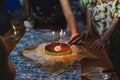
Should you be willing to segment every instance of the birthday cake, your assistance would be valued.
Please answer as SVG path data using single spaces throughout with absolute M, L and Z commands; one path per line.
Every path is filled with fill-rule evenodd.
M 26 50 L 21 51 L 22 56 L 27 59 L 30 59 L 31 62 L 32 60 L 34 64 L 40 64 L 42 68 L 44 71 L 53 75 L 57 75 L 62 73 L 68 70 L 70 65 L 72 66 L 73 65 L 75 61 L 79 61 L 84 58 L 86 57 L 89 58 L 96 58 L 96 56 L 92 55 L 88 52 L 87 51 L 86 49 L 82 47 L 78 47 L 73 45 L 71 46 L 67 44 L 63 43 L 44 43 L 40 44 L 34 47 L 33 46 L 25 49 Z M 70 69 L 74 70 L 74 65 L 72 69 L 70 66 Z
M 68 44 L 62 43 L 53 43 L 51 44 L 47 44 L 45 47 L 45 54 L 50 55 L 56 56 L 60 56 L 65 55 L 72 54 L 72 50 L 70 46 Z

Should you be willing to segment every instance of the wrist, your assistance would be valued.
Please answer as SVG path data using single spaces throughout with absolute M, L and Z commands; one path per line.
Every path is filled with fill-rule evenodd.
M 91 25 L 90 24 L 88 25 L 87 23 L 86 28 L 87 30 L 91 30 Z
M 76 32 L 77 33 L 72 33 L 72 36 L 75 36 L 80 34 Z
M 101 38 L 102 41 L 106 42 L 108 39 L 107 37 L 103 36 Z
M 71 32 L 72 36 L 74 34 L 78 34 L 78 33 L 76 29 L 72 29 Z

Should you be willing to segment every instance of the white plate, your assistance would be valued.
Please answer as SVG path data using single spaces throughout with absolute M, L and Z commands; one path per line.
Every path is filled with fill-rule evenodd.
M 107 80 L 111 78 L 111 74 L 107 73 L 103 73 L 101 72 L 107 68 L 101 67 L 91 67 L 87 69 L 86 72 L 87 73 L 82 73 L 81 76 L 83 76 L 90 80 Z

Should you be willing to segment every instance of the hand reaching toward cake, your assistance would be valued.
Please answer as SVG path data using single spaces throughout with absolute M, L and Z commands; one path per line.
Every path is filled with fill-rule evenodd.
M 84 41 L 82 41 L 80 35 L 77 33 L 73 34 L 72 34 L 70 39 L 67 43 L 71 45 L 76 44 L 74 45 L 84 44 Z

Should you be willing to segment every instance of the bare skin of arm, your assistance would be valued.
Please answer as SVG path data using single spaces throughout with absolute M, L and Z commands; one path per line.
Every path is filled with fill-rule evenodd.
M 92 22 L 91 15 L 91 9 L 90 11 L 87 7 L 86 9 L 86 19 L 87 17 L 86 22 L 87 24 L 83 27 L 85 27 L 85 30 L 81 32 L 80 36 L 82 37 L 80 38 L 86 39 L 90 36 L 92 35 L 91 25 L 92 27 L 91 22 Z
M 112 33 L 115 29 L 116 27 L 120 27 L 116 25 L 120 22 L 118 21 L 120 21 L 118 16 L 119 10 L 119 5 L 120 0 L 116 0 L 119 2 L 117 2 L 118 4 L 116 4 L 116 8 L 118 8 L 116 11 L 117 11 L 117 15 L 115 14 L 113 19 L 109 27 L 106 32 L 102 35 L 100 39 L 95 40 L 95 41 L 91 46 L 91 48 L 96 49 L 101 49 L 105 48 L 105 44 L 112 34 Z
M 26 17 L 30 16 L 29 11 L 29 7 L 28 0 L 23 0 L 23 6 L 24 4 L 23 8 L 24 6 L 25 17 Z
M 91 46 L 91 48 L 96 49 L 103 49 L 105 46 L 106 41 L 110 38 L 111 34 L 117 26 L 116 27 L 117 23 L 118 25 L 119 19 L 118 17 L 115 17 L 112 22 L 110 26 L 107 31 L 103 34 L 104 35 L 100 37 L 102 38 L 96 40 Z
M 114 17 L 114 18 L 111 23 L 110 28 L 109 26 L 108 30 L 101 36 L 102 37 L 96 40 L 95 41 L 90 47 L 90 48 L 95 49 L 104 49 L 105 48 L 105 44 L 108 39 L 110 38 L 111 34 L 114 30 L 115 29 L 117 24 L 118 24 L 119 20 L 119 18 L 118 17 Z M 86 8 L 87 12 L 86 10 L 87 14 L 87 19 L 86 23 L 87 21 L 86 30 L 82 32 L 81 36 L 86 39 L 87 37 L 92 35 L 93 33 L 91 29 L 91 23 L 95 24 L 92 22 L 91 15 L 91 10 L 87 9 Z
M 67 22 L 69 26 L 70 30 L 72 34 L 70 39 L 67 43 L 71 45 L 76 43 L 80 42 L 80 36 L 77 32 L 76 25 L 76 21 L 72 12 L 72 10 L 69 2 L 71 1 L 68 0 L 60 0 L 60 3 L 63 10 L 63 12 L 65 16 Z M 27 18 L 30 14 L 29 13 L 29 7 L 28 0 L 23 0 L 24 4 L 24 11 L 25 9 L 24 13 L 25 11 L 25 15 Z
M 76 25 L 76 21 L 74 15 L 73 15 L 71 7 L 69 2 L 71 1 L 67 0 L 60 0 L 61 6 L 63 10 L 63 12 L 67 21 L 68 24 L 71 32 L 72 34 L 70 40 L 67 42 L 70 44 L 74 44 L 80 41 L 80 37 L 78 33 L 77 32 Z

